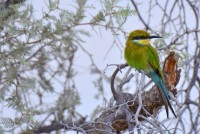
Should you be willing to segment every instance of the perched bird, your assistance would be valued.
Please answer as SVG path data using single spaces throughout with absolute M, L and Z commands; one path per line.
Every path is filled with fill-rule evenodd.
M 165 86 L 163 83 L 163 75 L 160 66 L 159 62 L 159 58 L 157 52 L 150 44 L 150 39 L 155 38 L 162 38 L 159 36 L 149 36 L 151 35 L 147 32 L 142 30 L 136 30 L 132 32 L 131 32 L 127 40 L 125 49 L 124 54 L 126 60 L 128 65 L 139 70 L 143 70 L 148 77 L 150 77 L 157 86 L 162 97 L 166 111 L 167 117 L 169 116 L 168 105 L 175 117 L 177 117 L 169 101 L 169 99 L 170 99 Z

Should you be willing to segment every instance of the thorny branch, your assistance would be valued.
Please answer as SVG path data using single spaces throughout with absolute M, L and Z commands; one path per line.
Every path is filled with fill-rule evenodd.
M 199 85 L 196 85 L 196 81 L 200 78 L 199 75 L 199 62 L 200 52 L 199 35 L 198 37 L 199 29 L 199 13 L 198 11 L 200 4 L 198 1 L 189 1 L 191 0 L 183 1 L 184 0 L 170 2 L 168 1 L 161 3 L 157 0 L 156 1 L 150 0 L 149 11 L 148 9 L 149 17 L 147 21 L 141 12 L 140 4 L 132 0 L 131 1 L 133 6 L 137 13 L 139 19 L 146 29 L 153 31 L 155 27 L 160 26 L 161 32 L 163 34 L 169 33 L 173 33 L 172 38 L 170 42 L 164 41 L 160 50 L 166 50 L 168 51 L 172 49 L 179 53 L 185 60 L 181 59 L 179 64 L 183 67 L 183 74 L 184 78 L 178 91 L 174 90 L 173 94 L 177 95 L 176 97 L 184 96 L 185 93 L 186 98 L 180 97 L 185 101 L 182 109 L 178 110 L 178 118 L 174 126 L 174 134 L 181 130 L 184 134 L 185 132 L 192 133 L 198 133 L 199 131 L 197 127 L 198 123 L 200 110 L 199 106 L 199 99 L 198 101 L 199 93 L 195 99 L 190 98 L 192 89 L 196 86 L 198 90 Z M 126 93 L 118 93 L 114 88 L 114 81 L 111 81 L 111 89 L 114 97 L 116 101 L 120 99 L 121 105 L 118 101 L 115 106 L 104 111 L 95 121 L 102 122 L 106 122 L 109 124 L 111 124 L 115 131 L 107 127 L 102 124 L 94 125 L 93 128 L 97 130 L 92 131 L 98 133 L 104 133 L 98 130 L 109 130 L 114 132 L 118 132 L 126 129 L 130 126 L 130 122 L 126 120 L 126 115 L 124 114 L 128 111 L 123 112 L 122 105 L 128 105 L 129 109 L 128 113 L 131 113 L 132 117 L 134 117 L 136 111 L 139 103 L 136 97 L 138 95 L 134 95 Z M 142 92 L 142 97 L 143 107 L 139 115 L 139 121 L 144 120 L 150 124 L 146 126 L 142 122 L 140 127 L 144 127 L 151 132 L 171 132 L 165 126 L 160 124 L 152 115 L 157 115 L 159 110 L 162 105 L 162 101 L 159 100 L 159 94 L 155 85 L 148 91 Z M 152 13 L 155 8 L 161 9 L 159 11 L 163 13 L 161 21 L 157 26 L 150 18 L 154 15 Z M 187 17 L 192 15 L 194 15 L 195 21 L 191 28 L 187 21 L 191 19 Z M 176 69 L 176 78 L 175 85 L 177 85 L 180 78 L 180 70 Z M 189 121 L 185 121 L 185 111 L 189 111 Z M 186 124 L 192 124 L 189 131 L 186 131 Z M 189 47 L 192 46 L 194 49 L 194 53 L 191 54 Z M 123 68 L 119 67 L 117 72 L 113 73 L 116 75 Z M 191 107 L 196 109 L 197 107 L 197 112 L 192 112 Z M 124 84 L 120 84 L 118 88 L 122 88 Z M 168 89 L 171 89 L 172 85 L 167 85 Z M 189 10 L 192 9 L 193 13 L 192 14 Z M 188 9 L 188 4 L 191 7 Z M 150 117 L 152 118 L 147 118 L 147 116 Z M 166 77 L 169 75 L 167 73 Z M 114 77 L 111 78 L 114 80 Z M 174 81 L 169 82 L 173 83 Z M 188 56 L 184 56 L 187 54 Z M 173 95 L 171 98 L 173 99 Z M 179 46 L 177 45 L 182 44 Z
M 129 132 L 132 133 L 134 132 L 135 124 L 138 128 L 138 132 L 141 132 L 139 131 L 141 127 L 145 127 L 147 126 L 140 121 L 146 120 L 150 125 L 150 126 L 155 127 L 157 131 L 169 131 L 163 126 L 159 126 L 158 123 L 157 119 L 152 116 L 154 116 L 158 114 L 160 108 L 162 107 L 163 103 L 157 88 L 155 85 L 148 91 L 141 91 L 142 88 L 144 83 L 144 74 L 142 74 L 140 83 L 141 84 L 137 87 L 140 88 L 136 94 L 132 94 L 120 92 L 116 91 L 115 86 L 114 88 L 115 83 L 115 79 L 114 79 L 119 71 L 124 68 L 128 66 L 127 64 L 120 64 L 122 65 L 118 65 L 112 76 L 111 83 L 111 89 L 113 94 L 113 98 L 115 96 L 116 105 L 114 105 L 105 110 L 102 113 L 93 123 L 87 122 L 85 122 L 85 118 L 81 119 L 81 124 L 79 120 L 75 123 L 70 124 L 69 121 L 58 122 L 54 125 L 46 126 L 41 127 L 36 130 L 35 129 L 35 133 L 48 132 L 62 128 L 68 130 L 70 129 L 85 133 L 93 134 L 97 134 L 115 132 L 119 132 L 128 128 Z M 177 73 L 176 78 L 174 78 L 176 81 L 174 87 L 178 83 L 180 76 L 180 72 L 176 66 L 176 65 L 170 68 L 173 70 L 175 66 L 176 72 L 172 71 L 170 72 Z M 169 55 L 166 59 L 164 68 L 169 68 L 171 67 L 166 67 L 171 65 L 167 60 L 171 59 Z M 174 56 L 172 52 L 169 54 Z M 138 99 L 134 98 L 138 95 Z M 45 128 L 52 128 L 50 129 L 43 129 Z M 169 77 L 172 74 L 168 74 Z M 168 83 L 171 81 L 165 81 Z M 147 117 L 151 117 L 152 118 L 147 118 Z
M 184 102 L 182 109 L 178 110 L 178 118 L 173 125 L 173 130 L 169 131 L 167 127 L 164 124 L 169 120 L 158 121 L 155 115 L 157 115 L 162 105 L 162 101 L 160 101 L 158 92 L 156 86 L 154 86 L 149 90 L 141 93 L 143 106 L 138 116 L 138 122 L 145 120 L 146 124 L 142 122 L 138 129 L 145 128 L 144 130 L 150 132 L 155 132 L 159 133 L 172 131 L 177 134 L 180 129 L 184 133 L 199 133 L 200 103 L 199 105 L 200 99 L 199 98 L 200 94 L 199 90 L 200 85 L 199 66 L 200 49 L 199 36 L 199 18 L 200 14 L 199 10 L 200 2 L 197 0 L 179 0 L 171 1 L 169 0 L 161 2 L 157 0 L 150 0 L 148 12 L 145 12 L 148 17 L 145 17 L 142 11 L 145 8 L 139 8 L 143 5 L 133 0 L 130 1 L 137 13 L 138 23 L 142 24 L 147 29 L 155 33 L 154 28 L 163 35 L 170 34 L 162 43 L 158 45 L 162 54 L 169 51 L 174 50 L 175 52 L 180 54 L 180 59 L 179 66 L 182 67 L 182 80 L 177 92 L 176 88 L 173 93 L 178 99 Z M 136 122 L 134 119 L 136 111 L 140 102 L 137 98 L 137 94 L 135 95 L 121 92 L 123 87 L 133 76 L 128 74 L 117 87 L 117 91 L 111 90 L 116 101 L 119 100 L 116 105 L 113 105 L 107 109 L 93 122 L 86 122 L 85 119 L 81 122 L 77 121 L 66 120 L 62 122 L 53 120 L 49 126 L 41 125 L 34 133 L 47 132 L 62 129 L 69 130 L 69 129 L 85 133 L 109 133 L 122 131 L 128 128 L 131 131 Z M 46 46 L 49 46 L 50 42 L 45 43 L 45 49 L 39 44 L 46 39 L 40 38 L 26 43 L 40 48 L 38 49 L 33 49 L 27 59 L 31 64 L 30 68 L 20 70 L 16 75 L 23 80 L 27 79 L 28 77 L 23 76 L 22 73 L 27 71 L 36 69 L 40 67 L 52 67 L 46 62 L 47 56 L 43 54 L 48 53 Z M 68 72 L 71 67 L 64 61 L 68 61 L 71 66 L 72 64 L 71 60 L 64 56 L 64 52 L 59 55 L 52 55 L 51 59 L 55 59 L 59 66 L 55 70 L 47 68 L 47 72 L 51 78 L 45 82 L 49 83 L 57 74 L 60 78 L 60 72 Z M 96 64 L 91 54 L 81 44 L 77 44 L 81 50 L 83 50 L 90 59 L 92 65 L 101 77 L 105 78 L 108 82 L 109 78 L 104 74 L 103 74 Z M 79 24 L 80 26 L 103 27 L 108 28 L 106 23 L 102 23 L 95 24 L 88 22 L 78 22 L 74 25 L 70 25 L 67 29 L 62 29 L 66 32 L 68 32 L 74 28 Z M 18 42 L 18 36 L 2 32 L 2 42 L 6 42 L 11 41 Z M 0 8 L 4 10 L 9 6 L 8 2 L 19 3 L 25 0 L 4 0 L 6 1 L 0 4 Z M 113 25 L 109 28 L 116 29 L 114 35 L 121 31 L 124 35 L 128 32 L 119 28 Z M 16 71 L 21 68 L 20 63 L 18 60 L 9 66 L 16 68 Z M 63 85 L 64 89 L 75 87 L 75 85 L 70 85 L 67 78 Z M 37 93 L 40 100 L 40 105 L 42 105 L 43 95 L 44 91 L 38 90 Z M 177 84 L 179 80 L 181 72 L 177 69 L 176 81 L 169 81 L 173 83 Z M 1 85 L 6 83 L 7 79 L 4 81 L 5 76 L 1 74 L 3 76 L 1 80 Z M 15 86 L 19 87 L 18 83 L 24 83 L 17 78 Z M 1 20 L 5 20 L 13 14 L 13 11 Z M 41 78 L 45 68 L 39 68 L 42 69 L 39 71 Z M 157 16 L 157 10 L 162 15 L 160 20 Z M 167 83 L 170 90 L 175 88 L 167 82 Z M 22 93 L 24 95 L 26 105 L 28 105 L 27 99 L 28 97 Z M 135 19 L 131 17 L 131 23 L 135 24 Z M 7 67 L 1 70 L 2 73 L 7 71 Z M 18 89 L 16 87 L 16 98 L 19 94 Z M 155 17 L 160 23 L 156 24 L 155 19 L 151 19 Z M 5 57 L 1 56 L 2 60 L 7 59 L 7 54 Z M 22 35 L 26 34 L 27 31 L 22 30 Z M 151 82 L 143 87 L 146 89 Z M 132 116 L 132 120 L 129 120 L 130 116 Z M 38 63 L 36 60 L 39 56 Z M 52 36 L 55 32 L 51 32 Z M 63 49 L 62 45 L 58 45 Z M 119 72 L 121 68 L 117 68 Z M 42 34 L 40 31 L 38 35 Z M 169 78 L 167 73 L 166 77 Z M 171 99 L 174 100 L 172 95 Z M 118 88 L 120 92 L 118 93 Z

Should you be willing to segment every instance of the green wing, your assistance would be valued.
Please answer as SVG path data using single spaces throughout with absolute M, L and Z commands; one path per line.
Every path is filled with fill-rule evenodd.
M 162 80 L 163 80 L 163 77 L 162 72 L 160 66 L 158 54 L 156 50 L 150 45 L 148 45 L 148 50 L 147 55 L 149 64 L 155 72 L 159 75 Z

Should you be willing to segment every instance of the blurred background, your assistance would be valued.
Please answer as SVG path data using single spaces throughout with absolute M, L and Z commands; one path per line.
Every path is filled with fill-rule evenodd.
M 112 96 L 110 88 L 110 81 L 112 74 L 119 64 L 125 63 L 124 54 L 125 43 L 128 35 L 131 31 L 138 29 L 146 30 L 152 34 L 158 34 L 164 38 L 151 40 L 151 43 L 157 50 L 162 65 L 166 56 L 173 50 L 179 57 L 178 66 L 181 70 L 181 75 L 180 80 L 177 86 L 177 93 L 176 97 L 183 106 L 181 109 L 173 102 L 173 106 L 178 116 L 176 120 L 170 112 L 170 119 L 166 118 L 164 107 L 157 114 L 155 118 L 163 125 L 159 129 L 151 130 L 143 125 L 141 133 L 167 131 L 173 133 L 200 133 L 200 75 L 199 71 L 200 57 L 200 21 L 200 0 L 169 0 L 165 1 L 151 0 L 74 0 L 1 0 L 0 3 L 0 104 L 0 133 L 27 133 L 40 127 L 51 126 L 52 129 L 45 132 L 58 133 L 68 133 L 79 131 L 78 126 L 69 126 L 68 130 L 54 128 L 52 124 L 63 121 L 73 123 L 78 121 L 84 117 L 86 119 L 81 124 L 93 122 L 106 108 Z M 134 94 L 140 79 L 138 70 L 132 69 L 131 71 L 134 75 L 130 82 L 123 87 L 123 91 Z M 117 76 L 116 80 L 121 82 L 129 67 L 126 68 Z M 146 76 L 145 81 L 148 86 L 144 90 L 148 90 L 153 84 Z M 138 133 L 137 128 L 133 131 Z

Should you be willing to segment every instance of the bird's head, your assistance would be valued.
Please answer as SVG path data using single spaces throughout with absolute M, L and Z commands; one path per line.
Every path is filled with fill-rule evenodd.
M 142 30 L 136 30 L 134 31 L 133 31 L 129 34 L 128 41 L 133 41 L 135 43 L 142 45 L 149 45 L 150 43 L 150 39 L 155 38 L 163 38 L 159 36 L 149 36 L 151 35 L 147 32 Z

